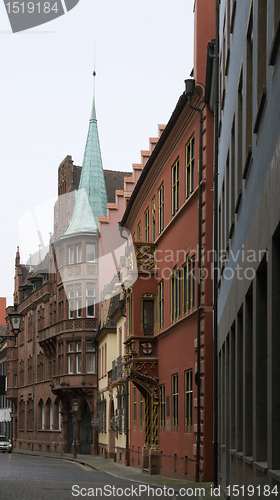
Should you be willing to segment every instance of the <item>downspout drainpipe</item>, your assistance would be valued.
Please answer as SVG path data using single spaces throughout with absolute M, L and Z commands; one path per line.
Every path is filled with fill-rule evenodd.
M 213 243 L 214 249 L 214 260 L 213 264 L 214 268 L 213 285 L 213 370 L 213 431 L 214 479 L 214 487 L 218 487 L 218 357 L 217 343 L 218 329 L 218 273 L 219 269 L 218 248 L 218 137 L 219 115 L 219 8 L 220 0 L 216 0 L 215 25 L 214 77 L 214 156 L 214 219 L 213 223 L 214 235 L 214 239 Z
M 195 87 L 195 80 L 186 80 L 186 94 L 188 98 L 189 107 L 200 113 L 199 132 L 199 174 L 198 205 L 198 258 L 197 281 L 197 370 L 195 376 L 195 380 L 197 387 L 197 423 L 196 456 L 196 482 L 199 482 L 199 471 L 200 449 L 201 420 L 200 411 L 200 333 L 200 319 L 201 297 L 201 257 L 202 235 L 201 224 L 202 226 L 202 134 L 203 114 L 202 109 L 192 104 L 192 97 Z

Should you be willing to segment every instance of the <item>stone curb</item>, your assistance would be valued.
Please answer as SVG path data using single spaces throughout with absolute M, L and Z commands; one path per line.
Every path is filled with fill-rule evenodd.
M 192 481 L 182 480 L 174 478 L 165 477 L 160 475 L 152 476 L 147 475 L 140 470 L 132 467 L 127 467 L 122 464 L 116 463 L 106 460 L 101 457 L 95 458 L 96 461 L 101 462 L 97 465 L 92 463 L 87 459 L 83 460 L 78 456 L 76 460 L 72 456 L 65 454 L 63 455 L 32 451 L 26 450 L 14 449 L 13 453 L 59 460 L 74 462 L 84 466 L 88 466 L 94 470 L 104 472 L 121 479 L 127 480 L 160 488 L 162 485 L 167 485 L 178 493 L 181 488 L 205 488 L 205 495 L 196 497 L 200 500 L 217 498 L 215 499 L 225 500 L 225 497 L 221 491 L 221 496 L 211 496 L 211 483 L 196 483 Z M 122 472 L 126 472 L 123 476 Z

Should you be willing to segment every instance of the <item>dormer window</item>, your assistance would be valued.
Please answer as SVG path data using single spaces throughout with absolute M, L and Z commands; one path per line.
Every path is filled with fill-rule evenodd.
M 87 243 L 86 246 L 86 261 L 89 262 L 94 262 L 95 260 L 95 246 L 96 245 Z

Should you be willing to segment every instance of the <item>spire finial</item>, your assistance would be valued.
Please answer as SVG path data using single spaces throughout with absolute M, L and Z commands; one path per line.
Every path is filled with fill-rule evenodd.
M 91 118 L 89 119 L 93 120 L 92 119 L 96 120 L 95 102 L 95 79 L 96 73 L 95 69 L 96 57 L 96 46 L 94 43 L 94 68 L 93 75 L 94 79 L 93 80 L 93 103 L 92 107 Z

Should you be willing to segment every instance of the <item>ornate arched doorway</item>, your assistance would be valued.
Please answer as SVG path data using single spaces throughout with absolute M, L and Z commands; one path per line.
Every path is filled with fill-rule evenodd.
M 80 453 L 83 454 L 90 454 L 91 450 L 91 445 L 93 444 L 93 440 L 92 438 L 93 434 L 91 422 L 91 413 L 88 404 L 85 402 L 82 409 L 81 413 L 80 428 Z

